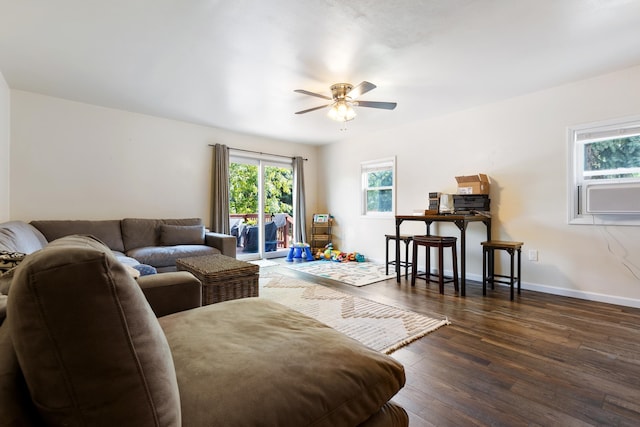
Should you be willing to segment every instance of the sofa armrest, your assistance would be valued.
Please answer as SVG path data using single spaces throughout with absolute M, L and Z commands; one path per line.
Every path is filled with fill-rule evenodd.
M 228 256 L 234 258 L 236 257 L 236 249 L 237 241 L 236 237 L 231 235 L 219 233 L 211 232 L 205 232 L 205 241 L 206 245 L 216 248 L 221 251 L 222 255 Z
M 201 282 L 189 272 L 181 271 L 179 272 L 171 272 L 142 276 L 137 279 L 137 281 L 156 316 L 158 317 L 202 306 L 202 297 Z

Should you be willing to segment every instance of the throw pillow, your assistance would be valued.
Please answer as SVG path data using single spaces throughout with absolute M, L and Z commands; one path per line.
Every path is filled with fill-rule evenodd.
M 204 226 L 202 225 L 185 226 L 162 224 L 160 227 L 160 244 L 163 246 L 187 245 L 194 244 L 204 244 L 205 234 Z
M 142 276 L 156 274 L 158 270 L 154 267 L 150 265 L 144 264 L 137 264 L 132 267 L 138 271 L 139 271 L 140 275 Z
M 14 268 L 25 258 L 26 254 L 19 252 L 15 252 L 2 250 L 0 253 L 0 274 L 4 273 Z

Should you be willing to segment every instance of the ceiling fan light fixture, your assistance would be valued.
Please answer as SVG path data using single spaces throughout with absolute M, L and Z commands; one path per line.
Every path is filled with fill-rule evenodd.
M 354 119 L 357 115 L 353 106 L 352 102 L 342 99 L 333 103 L 330 108 L 328 112 L 328 117 L 336 121 L 343 122 L 349 121 Z
M 392 110 L 398 105 L 394 102 L 361 101 L 357 98 L 377 87 L 374 84 L 366 81 L 363 81 L 355 87 L 348 83 L 337 83 L 331 86 L 331 97 L 321 94 L 312 92 L 302 89 L 296 89 L 294 92 L 321 98 L 331 101 L 329 104 L 319 106 L 295 112 L 295 114 L 303 114 L 329 107 L 328 117 L 339 122 L 345 123 L 354 119 L 357 114 L 353 106 Z M 345 125 L 343 130 L 347 130 Z

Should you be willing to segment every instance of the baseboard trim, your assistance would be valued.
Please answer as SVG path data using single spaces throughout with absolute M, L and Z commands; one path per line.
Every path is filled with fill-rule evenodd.
M 636 308 L 640 308 L 640 299 L 636 299 L 598 293 L 581 291 L 570 289 L 522 281 L 521 285 L 521 289 L 546 293 L 555 295 L 611 304 L 628 307 Z M 473 280 L 477 282 L 482 282 L 482 276 L 478 274 L 466 274 L 467 280 Z M 445 275 L 451 276 L 453 271 L 445 270 Z M 437 273 L 437 270 L 432 270 L 433 273 Z M 508 286 L 509 285 L 499 284 L 498 285 Z M 384 260 L 379 263 L 384 264 Z
M 579 291 L 571 289 L 557 287 L 521 281 L 521 289 L 568 297 L 623 306 L 635 308 L 640 308 L 640 300 L 629 298 L 603 294 L 591 292 Z M 474 274 L 467 274 L 467 279 L 482 282 L 482 276 Z M 498 285 L 509 286 L 505 284 L 500 284 Z

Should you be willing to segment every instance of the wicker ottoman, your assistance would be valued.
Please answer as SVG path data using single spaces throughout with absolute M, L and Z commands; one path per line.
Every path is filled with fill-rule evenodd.
M 177 269 L 190 272 L 202 282 L 203 305 L 241 298 L 258 296 L 259 266 L 222 255 L 206 255 L 202 256 L 185 258 L 176 260 Z

